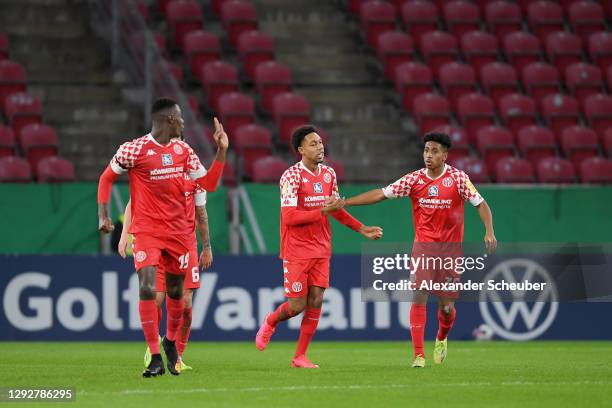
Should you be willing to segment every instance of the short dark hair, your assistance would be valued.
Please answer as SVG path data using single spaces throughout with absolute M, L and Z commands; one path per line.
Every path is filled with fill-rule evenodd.
M 292 146 L 297 153 L 298 149 L 301 145 L 303 140 L 308 134 L 313 133 L 317 133 L 317 129 L 311 125 L 304 125 L 295 129 L 292 134 L 291 138 Z
M 446 133 L 439 132 L 433 131 L 435 132 L 430 132 L 425 135 L 423 139 L 424 144 L 430 141 L 439 143 L 441 145 L 447 150 L 450 149 L 452 144 L 449 135 L 445 134 Z
M 178 105 L 176 101 L 172 99 L 168 98 L 158 98 L 153 104 L 151 111 L 152 114 L 154 114 L 167 109 L 172 108 L 177 105 Z

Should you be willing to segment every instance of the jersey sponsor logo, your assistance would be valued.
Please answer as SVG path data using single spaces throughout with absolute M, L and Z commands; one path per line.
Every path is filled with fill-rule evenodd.
M 298 293 L 302 291 L 302 286 L 301 282 L 294 282 L 291 286 L 291 288 L 294 293 Z
M 313 184 L 314 188 L 314 192 L 317 193 L 323 193 L 323 191 L 322 184 L 318 182 Z
M 447 177 L 442 180 L 442 185 L 445 187 L 451 187 L 453 183 L 453 181 L 451 177 Z
M 156 152 L 154 150 L 150 149 L 147 152 L 147 156 L 151 156 L 156 154 Z
M 438 195 L 438 186 L 436 185 L 431 185 L 433 186 L 429 186 L 428 191 L 428 195 L 431 197 L 437 197 Z
M 175 144 L 173 148 L 174 152 L 178 155 L 179 155 L 183 154 L 183 150 L 181 146 L 177 144 Z
M 173 165 L 173 159 L 171 154 L 162 154 L 162 165 L 165 166 L 169 166 Z
M 136 261 L 140 263 L 144 261 L 145 260 L 147 256 L 145 251 L 138 251 L 134 256 Z
M 329 173 L 325 173 L 323 178 L 325 183 L 331 183 L 332 179 L 330 174 Z

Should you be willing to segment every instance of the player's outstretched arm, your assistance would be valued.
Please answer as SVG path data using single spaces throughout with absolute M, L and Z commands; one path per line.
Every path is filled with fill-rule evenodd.
M 382 189 L 375 189 L 369 191 L 347 199 L 345 201 L 345 206 L 353 206 L 368 205 L 377 203 L 386 199 Z
M 497 241 L 494 233 L 492 212 L 486 201 L 482 201 L 477 207 L 480 217 L 484 225 L 486 230 L 484 239 L 486 247 L 489 252 L 494 252 L 497 247 Z
M 109 204 L 111 191 L 113 183 L 119 175 L 112 168 L 110 164 L 100 177 L 98 188 L 98 208 L 99 230 L 105 233 L 110 233 L 115 229 L 109 214 Z
M 208 192 L 214 192 L 216 189 L 222 176 L 227 150 L 229 146 L 229 142 L 228 137 L 221 124 L 215 116 L 214 120 L 215 132 L 213 137 L 217 145 L 217 150 L 215 159 L 205 175 L 195 180 L 198 185 Z
M 200 236 L 202 243 L 203 248 L 202 252 L 200 256 L 200 265 L 204 270 L 210 267 L 212 263 L 213 259 L 212 251 L 210 242 L 209 229 L 207 210 L 205 205 L 201 206 L 196 206 L 196 220 L 198 232 Z
M 131 198 L 127 204 L 125 208 L 123 225 L 121 235 L 118 246 L 118 252 L 122 258 L 126 258 L 127 250 L 129 243 L 129 234 L 128 232 L 131 225 L 132 218 L 131 209 Z

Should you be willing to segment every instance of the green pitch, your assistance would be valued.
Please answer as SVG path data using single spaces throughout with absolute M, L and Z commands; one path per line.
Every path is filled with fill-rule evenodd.
M 144 343 L 1 343 L 0 387 L 76 387 L 76 402 L 62 405 L 112 408 L 145 406 L 150 407 L 309 407 L 439 407 L 481 406 L 560 407 L 609 406 L 612 395 L 612 342 L 546 342 L 514 343 L 500 342 L 482 343 L 450 341 L 448 358 L 443 366 L 433 366 L 431 356 L 433 341 L 426 342 L 427 365 L 426 369 L 410 369 L 409 343 L 391 342 L 318 342 L 314 341 L 309 354 L 310 359 L 322 367 L 317 370 L 293 369 L 289 367 L 295 343 L 273 342 L 265 352 L 257 352 L 253 343 L 190 343 L 184 360 L 195 368 L 176 378 L 168 374 L 158 378 L 146 379 L 141 378 Z M 56 404 L 41 403 L 37 406 L 50 407 Z

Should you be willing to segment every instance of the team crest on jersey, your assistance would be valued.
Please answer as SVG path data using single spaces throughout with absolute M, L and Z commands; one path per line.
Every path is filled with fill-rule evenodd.
M 318 182 L 313 184 L 314 188 L 314 192 L 317 193 L 323 193 L 323 191 L 322 184 Z
M 323 178 L 325 183 L 331 183 L 331 175 L 329 173 L 325 173 Z
M 451 177 L 447 177 L 442 180 L 442 185 L 445 187 L 451 187 L 453 183 L 453 181 Z
M 292 287 L 293 292 L 298 293 L 302 291 L 302 286 L 301 282 L 294 282 L 291 287 Z
M 173 148 L 174 152 L 178 155 L 179 155 L 183 154 L 183 150 L 181 146 L 177 144 L 175 144 Z
M 147 256 L 145 251 L 138 251 L 134 256 L 137 262 L 142 262 L 146 259 L 146 255 Z
M 162 154 L 162 162 L 163 166 L 169 166 L 173 165 L 173 159 L 171 154 Z
M 438 195 L 438 186 L 436 185 L 431 185 L 433 186 L 429 186 L 428 191 L 428 195 L 431 197 L 437 197 Z

